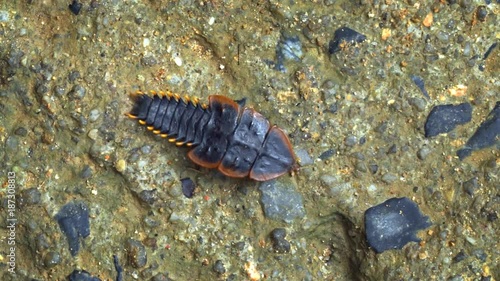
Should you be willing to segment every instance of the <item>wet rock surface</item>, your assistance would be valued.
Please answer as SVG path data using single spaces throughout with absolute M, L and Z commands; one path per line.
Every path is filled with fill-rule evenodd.
M 73 1 L 5 1 L 0 8 L 0 171 L 2 183 L 0 191 L 0 234 L 15 241 L 15 275 L 11 275 L 11 245 L 0 243 L 0 280 L 65 280 L 75 269 L 89 272 L 83 278 L 118 279 L 112 255 L 120 259 L 122 280 L 409 280 L 418 276 L 430 276 L 437 280 L 498 280 L 498 215 L 499 157 L 497 119 L 499 58 L 497 1 L 437 1 L 430 6 L 400 1 L 354 1 L 292 2 L 204 1 L 182 5 L 169 1 Z M 296 170 L 269 184 L 227 178 L 216 171 L 197 167 L 186 157 L 189 147 L 177 147 L 125 116 L 132 104 L 129 94 L 137 91 L 164 90 L 199 98 L 203 104 L 211 94 L 220 94 L 236 100 L 247 98 L 246 102 L 286 132 L 300 161 Z M 417 234 L 420 243 L 410 242 L 401 249 L 377 253 L 366 243 L 363 215 L 368 208 L 394 197 L 409 197 L 434 224 Z M 434 106 L 469 103 L 473 109 L 470 121 L 456 127 L 444 135 L 425 138 L 425 121 Z M 64 232 L 55 217 L 68 202 L 85 202 L 90 232 L 85 239 L 87 226 L 78 235 L 69 217 Z M 367 38 L 360 42 L 355 39 L 334 41 L 335 31 L 346 26 Z M 189 178 L 197 185 L 190 198 L 185 196 L 181 179 Z M 286 236 L 272 238 L 273 229 L 286 229 Z M 69 239 L 79 247 L 75 257 L 69 249 Z M 139 256 L 129 257 L 128 250 L 138 249 Z M 126 248 L 129 238 L 140 244 Z

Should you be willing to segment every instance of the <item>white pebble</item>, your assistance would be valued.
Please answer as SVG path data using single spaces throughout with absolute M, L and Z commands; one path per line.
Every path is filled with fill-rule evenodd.
M 178 66 L 182 66 L 182 59 L 180 57 L 176 56 L 174 58 L 174 63 Z

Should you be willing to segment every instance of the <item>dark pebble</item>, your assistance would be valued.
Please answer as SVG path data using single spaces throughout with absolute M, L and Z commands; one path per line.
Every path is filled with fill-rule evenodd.
M 395 154 L 397 151 L 397 146 L 394 144 L 388 149 L 387 154 Z
M 411 79 L 420 90 L 424 96 L 428 99 L 431 97 L 428 94 L 428 93 L 425 88 L 425 84 L 424 80 L 420 77 L 415 75 L 411 75 Z
M 78 253 L 79 249 L 79 237 L 85 238 L 90 235 L 90 230 L 89 213 L 88 208 L 85 203 L 77 201 L 76 202 L 72 202 L 68 203 L 62 207 L 55 217 L 56 221 L 57 220 L 61 230 L 66 236 L 68 241 L 69 246 L 69 250 L 72 256 L 74 256 Z
M 378 165 L 376 164 L 370 164 L 369 167 L 369 169 L 372 174 L 376 174 L 378 170 Z
M 123 269 L 119 262 L 118 256 L 117 255 L 113 255 L 113 261 L 115 269 L 117 272 L 117 274 L 116 281 L 123 281 L 123 275 L 122 277 L 123 271 Z
M 85 88 L 80 85 L 76 85 L 69 94 L 69 97 L 73 99 L 82 99 L 85 95 L 86 91 Z
M 455 20 L 454 19 L 450 19 L 445 26 L 448 29 L 453 30 L 455 28 L 456 24 Z
M 493 212 L 488 213 L 486 217 L 487 221 L 489 222 L 493 222 L 497 220 L 498 218 L 498 214 L 496 212 L 492 211 Z
M 486 120 L 482 123 L 471 138 L 467 142 L 463 148 L 457 151 L 457 156 L 462 160 L 471 154 L 472 151 L 481 149 L 498 144 L 497 138 L 500 133 L 500 102 L 497 102 L 495 108 L 491 111 Z
M 139 198 L 144 202 L 151 205 L 158 199 L 158 194 L 157 189 L 152 189 L 154 190 L 144 190 L 139 193 Z
M 90 273 L 84 270 L 76 270 L 76 269 L 67 277 L 69 281 L 100 281 L 102 280 L 97 277 L 92 276 Z
M 259 189 L 261 192 L 261 201 L 265 216 L 268 218 L 276 220 L 282 220 L 290 224 L 295 218 L 301 218 L 305 216 L 305 210 L 302 195 L 301 193 L 297 191 L 297 185 L 290 183 L 286 183 L 279 181 L 273 180 L 271 181 L 267 181 L 260 184 Z
M 48 88 L 47 85 L 43 84 L 41 84 L 36 87 L 36 93 L 41 97 L 48 92 Z
M 401 198 L 392 198 L 376 206 L 369 208 L 365 213 L 365 230 L 368 243 L 377 253 L 392 249 L 402 249 L 408 243 L 413 241 L 417 242 L 421 241 L 415 236 L 418 231 L 426 228 L 431 225 L 427 216 L 422 215 L 416 203 L 405 197 Z
M 483 57 L 483 60 L 486 60 L 489 56 L 493 50 L 494 49 L 497 47 L 498 43 L 499 42 L 496 42 L 492 44 L 485 53 Z
M 467 258 L 467 256 L 464 252 L 463 250 L 459 250 L 461 251 L 454 257 L 453 258 L 453 262 L 456 263 L 460 262 Z
M 488 14 L 488 10 L 487 10 L 486 6 L 479 6 L 476 11 L 476 17 L 479 21 L 483 22 L 486 21 L 486 18 Z
M 8 62 L 9 66 L 15 69 L 20 67 L 21 59 L 24 55 L 24 52 L 23 52 L 18 49 L 17 49 L 10 52 L 7 59 L 7 64 Z
M 286 233 L 286 229 L 282 228 L 276 228 L 271 232 L 270 236 L 273 243 L 273 249 L 278 253 L 284 253 L 289 252 L 290 248 L 290 243 L 285 239 Z
M 334 34 L 334 38 L 329 42 L 329 53 L 332 54 L 341 50 L 342 49 L 341 44 L 345 44 L 352 45 L 350 44 L 360 43 L 366 40 L 366 36 L 354 30 L 347 27 L 344 27 L 337 29 Z
M 335 150 L 331 149 L 329 149 L 322 153 L 319 157 L 321 160 L 326 160 L 330 158 L 335 154 Z
M 61 263 L 61 257 L 59 253 L 58 252 L 50 251 L 45 256 L 43 260 L 45 268 L 51 268 Z
M 475 191 L 478 187 L 479 186 L 478 182 L 478 178 L 476 177 L 473 178 L 463 183 L 463 187 L 465 191 L 468 195 L 473 196 L 475 192 Z
M 182 180 L 181 178 L 182 191 L 184 195 L 188 198 L 192 198 L 194 196 L 194 192 L 196 187 L 195 183 L 189 178 L 183 178 Z
M 212 268 L 213 271 L 218 274 L 224 274 L 226 271 L 225 267 L 222 261 L 221 260 L 217 260 L 214 264 Z
M 75 70 L 73 71 L 71 71 L 68 76 L 68 80 L 71 82 L 73 82 L 79 78 L 80 78 L 80 72 Z
M 82 6 L 82 4 L 77 1 L 79 0 L 73 0 L 71 4 L 68 5 L 68 6 L 70 10 L 74 15 L 78 15 L 80 13 Z
M 40 252 L 41 252 L 49 248 L 50 246 L 50 245 L 47 240 L 46 236 L 43 234 L 39 234 L 38 236 L 37 234 L 35 241 L 36 245 L 36 249 Z
M 481 249 L 477 249 L 472 252 L 472 253 L 476 258 L 483 262 L 487 262 L 486 261 L 488 257 L 488 256 L 485 252 L 485 251 Z
M 345 145 L 351 147 L 357 144 L 358 143 L 357 138 L 356 136 L 350 135 L 346 137 L 345 141 Z
M 18 127 L 14 132 L 17 136 L 21 136 L 22 137 L 26 136 L 28 132 L 27 131 L 24 127 Z
M 92 169 L 89 165 L 85 165 L 83 169 L 80 174 L 80 175 L 82 179 L 87 179 L 91 177 L 92 175 L 93 170 Z
M 57 85 L 56 87 L 55 85 L 54 91 L 57 96 L 62 96 L 66 94 L 66 89 L 65 87 L 61 85 Z
M 18 203 L 19 203 L 19 207 L 21 208 L 25 206 L 29 206 L 39 204 L 41 200 L 41 194 L 39 190 L 37 188 L 33 187 L 22 191 L 20 195 Z
M 434 107 L 431 111 L 428 116 L 424 127 L 425 131 L 425 137 L 427 138 L 435 136 L 440 134 L 449 132 L 454 129 L 458 125 L 465 124 L 471 120 L 472 110 L 472 106 L 468 103 L 461 103 L 463 104 L 455 105 L 450 104 L 448 105 L 439 105 Z
M 147 253 L 145 248 L 143 244 L 139 241 L 132 239 L 128 239 L 126 243 L 126 248 L 128 255 L 128 260 L 131 266 L 135 268 L 141 268 L 145 266 L 147 262 Z

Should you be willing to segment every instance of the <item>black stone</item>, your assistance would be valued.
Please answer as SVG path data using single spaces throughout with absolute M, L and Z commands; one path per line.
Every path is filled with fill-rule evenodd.
M 277 228 L 272 231 L 270 236 L 273 243 L 273 249 L 278 253 L 284 253 L 289 252 L 290 248 L 290 244 L 285 238 L 286 234 L 286 230 L 283 228 Z
M 192 198 L 194 196 L 194 192 L 196 187 L 195 183 L 189 178 L 183 178 L 182 180 L 181 178 L 182 190 L 183 194 L 188 198 Z
M 22 137 L 26 136 L 28 132 L 26 128 L 22 127 L 19 127 L 13 132 L 17 135 Z
M 226 271 L 225 267 L 222 261 L 221 260 L 217 260 L 213 266 L 212 269 L 215 273 L 220 274 L 224 274 Z
M 347 27 L 343 27 L 338 29 L 337 29 L 334 34 L 334 38 L 329 42 L 329 53 L 332 54 L 341 50 L 341 43 L 346 43 L 350 45 L 356 43 L 360 43 L 366 40 L 366 36 L 354 30 Z
M 454 258 L 453 256 L 453 261 L 454 263 L 458 263 L 458 262 L 462 261 L 467 258 L 467 256 L 462 249 Z
M 321 160 L 325 160 L 330 158 L 335 154 L 335 150 L 331 149 L 328 149 L 328 150 L 322 153 L 319 157 Z
M 139 198 L 144 202 L 151 205 L 152 204 L 158 199 L 158 194 L 157 189 L 152 189 L 154 190 L 144 190 L 139 193 Z
M 411 75 L 411 78 L 412 80 L 415 84 L 421 91 L 426 98 L 428 99 L 431 97 L 428 94 L 428 93 L 425 88 L 425 84 L 424 80 L 420 77 L 415 75 Z
M 373 248 L 375 252 L 379 253 L 392 249 L 401 249 L 409 242 L 417 242 L 421 241 L 416 236 L 417 231 L 427 228 L 431 225 L 427 216 L 422 215 L 416 203 L 405 197 L 401 198 L 392 198 L 376 206 L 369 208 L 365 213 L 365 226 L 366 236 L 369 246 Z
M 89 236 L 90 232 L 89 213 L 88 208 L 85 203 L 77 201 L 68 203 L 62 207 L 55 217 L 56 221 L 57 220 L 61 230 L 66 236 L 68 241 L 69 246 L 69 250 L 72 256 L 74 256 L 78 253 L 79 249 L 79 237 L 85 238 Z
M 490 113 L 487 118 L 479 127 L 471 138 L 467 142 L 463 148 L 457 151 L 457 156 L 462 160 L 471 154 L 472 151 L 479 150 L 496 144 L 497 146 L 500 144 L 497 139 L 500 132 L 500 101 L 497 102 L 495 107 Z
M 102 280 L 97 277 L 92 276 L 90 273 L 84 270 L 76 270 L 76 269 L 67 277 L 69 281 L 100 281 Z
M 497 47 L 498 43 L 499 42 L 496 42 L 492 44 L 485 53 L 483 57 L 483 60 L 486 60 L 489 56 L 493 50 L 494 49 Z
M 457 105 L 451 105 L 453 104 L 435 106 L 431 111 L 428 116 L 424 127 L 425 131 L 425 137 L 427 138 L 435 136 L 440 134 L 449 132 L 454 129 L 458 125 L 465 124 L 471 120 L 472 110 L 472 106 L 468 103 L 464 103 Z

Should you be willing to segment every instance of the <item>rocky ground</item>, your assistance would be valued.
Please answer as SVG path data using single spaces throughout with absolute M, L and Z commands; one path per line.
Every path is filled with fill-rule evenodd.
M 3 1 L 0 6 L 0 150 L 1 189 L 0 280 L 219 280 L 500 280 L 499 243 L 500 182 L 499 177 L 500 88 L 499 1 L 478 1 L 249 1 L 34 1 Z M 200 168 L 187 159 L 188 148 L 176 147 L 125 116 L 133 104 L 128 95 L 136 91 L 165 90 L 206 100 L 210 94 L 221 94 L 236 100 L 241 98 L 288 133 L 301 167 L 293 173 L 265 183 L 226 178 L 216 171 Z M 404 198 L 403 202 L 416 205 L 416 214 L 401 207 L 393 213 L 381 209 L 372 216 L 364 212 L 392 198 Z M 411 242 L 391 245 L 406 233 L 399 214 L 421 227 L 408 229 Z M 373 241 L 372 226 L 395 239 Z

